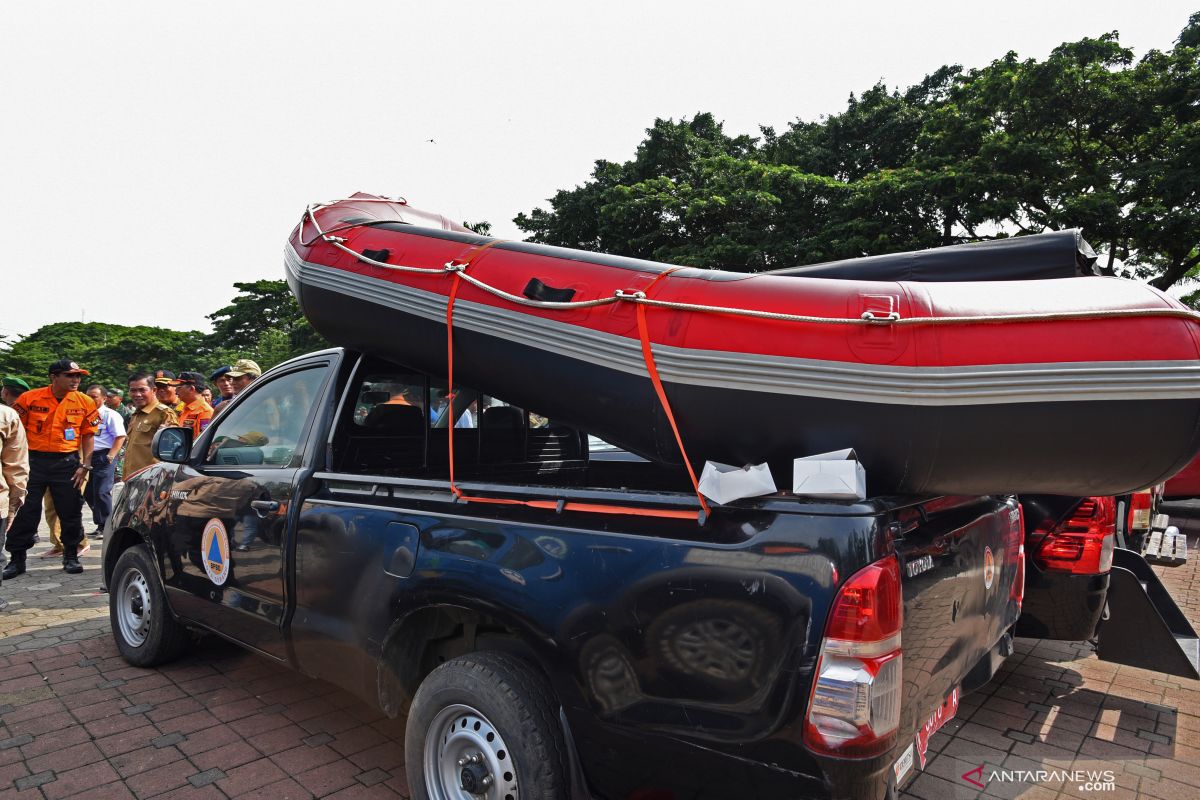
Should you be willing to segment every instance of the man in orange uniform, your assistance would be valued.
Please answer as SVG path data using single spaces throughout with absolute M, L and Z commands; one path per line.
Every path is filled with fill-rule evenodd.
M 179 425 L 192 429 L 194 439 L 199 437 L 211 420 L 214 412 L 212 408 L 199 393 L 206 387 L 204 377 L 200 373 L 187 371 L 179 373 L 179 385 L 175 388 L 179 398 L 186 404 L 179 418 Z
M 76 553 L 83 538 L 81 486 L 90 471 L 94 437 L 98 429 L 99 413 L 92 399 L 78 391 L 81 378 L 89 373 L 67 358 L 50 365 L 48 386 L 25 392 L 12 404 L 25 428 L 29 445 L 30 473 L 27 487 L 30 497 L 40 498 L 48 488 L 62 524 L 63 566 L 65 573 L 76 574 L 84 571 Z M 33 544 L 41 516 L 41 503 L 32 502 L 22 505 L 11 525 L 6 546 L 11 558 L 3 573 L 3 579 L 8 580 L 23 574 L 26 569 L 26 552 Z

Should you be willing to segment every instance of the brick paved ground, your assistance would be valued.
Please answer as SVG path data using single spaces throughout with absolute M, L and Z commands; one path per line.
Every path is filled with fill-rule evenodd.
M 131 668 L 119 657 L 108 630 L 107 596 L 98 593 L 98 553 L 89 553 L 82 576 L 66 576 L 57 560 L 30 559 L 30 573 L 0 588 L 12 605 L 0 615 L 0 799 L 117 798 L 395 798 L 409 795 L 401 755 L 403 727 L 329 684 L 310 680 L 211 637 L 174 665 L 154 670 Z M 1098 662 L 1086 646 L 1018 639 L 1018 650 L 991 684 L 963 700 L 957 717 L 932 739 L 928 768 L 909 784 L 904 797 L 937 800 L 944 798 L 1200 798 L 1200 683 Z M 1091 793 L 1058 781 L 989 780 L 981 792 L 960 777 L 982 764 L 985 778 L 995 768 L 1010 770 L 1113 770 L 1116 788 Z M 1190 564 L 1177 570 L 1159 570 L 1195 626 L 1200 627 L 1199 551 Z M 1190 518 L 1178 519 L 1195 549 L 1200 532 L 1199 506 Z
M 923 773 L 909 783 L 903 797 L 931 800 L 999 797 L 1044 798 L 1159 798 L 1173 800 L 1200 799 L 1200 681 L 1169 677 L 1162 674 L 1098 661 L 1088 645 L 1018 638 L 1016 654 L 1007 660 L 998 676 L 981 691 L 963 699 L 957 717 L 932 739 L 929 750 L 937 752 Z M 1180 568 L 1155 568 L 1194 627 L 1200 628 L 1200 550 L 1200 503 L 1171 504 L 1172 520 L 1189 536 L 1190 563 Z M 1085 791 L 1077 782 L 988 779 L 994 770 L 1059 772 L 1081 770 L 1112 770 L 1115 774 L 1115 788 Z M 971 776 L 987 786 L 981 792 L 962 778 L 964 773 L 982 766 L 984 774 Z

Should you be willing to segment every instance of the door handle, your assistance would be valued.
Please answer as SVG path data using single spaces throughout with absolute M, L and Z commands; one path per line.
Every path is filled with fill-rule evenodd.
M 260 518 L 265 518 L 271 514 L 278 512 L 281 506 L 280 502 L 272 500 L 255 500 L 250 503 L 251 507 Z

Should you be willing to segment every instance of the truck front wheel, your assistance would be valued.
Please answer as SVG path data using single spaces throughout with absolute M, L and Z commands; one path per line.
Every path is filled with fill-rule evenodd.
M 420 685 L 410 710 L 406 728 L 405 758 L 414 800 L 466 800 L 482 797 L 504 800 L 558 800 L 568 796 L 566 750 L 558 723 L 557 704 L 544 678 L 517 657 L 497 652 L 475 652 L 455 658 L 434 669 Z
M 188 644 L 188 631 L 172 617 L 167 605 L 165 594 L 149 553 L 143 544 L 124 551 L 117 562 L 110 585 L 109 604 L 111 627 L 118 649 L 127 662 L 134 666 L 147 667 L 165 663 L 179 656 Z

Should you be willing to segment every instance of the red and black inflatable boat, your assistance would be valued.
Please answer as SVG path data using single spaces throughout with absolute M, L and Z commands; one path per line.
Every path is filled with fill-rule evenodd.
M 871 494 L 1032 492 L 1083 495 L 1115 494 L 1163 481 L 1200 451 L 1200 316 L 1145 284 L 1104 277 L 952 282 L 836 278 L 781 273 L 746 274 L 697 269 L 479 236 L 441 216 L 419 211 L 400 201 L 360 194 L 346 200 L 309 207 L 285 249 L 287 279 L 309 321 L 329 340 L 437 375 L 447 374 L 447 304 L 453 293 L 454 380 L 571 425 L 653 460 L 679 464 L 681 453 L 648 372 L 638 316 L 690 460 L 771 464 L 778 485 L 789 486 L 791 458 L 853 446 L 866 468 Z M 969 269 L 973 258 L 1001 277 L 1021 271 L 1021 242 L 959 253 L 956 269 Z M 1062 275 L 1077 275 L 1084 258 L 1072 237 Z M 1139 436 L 1112 435 L 1117 427 L 1141 431 Z M 893 263 L 926 263 L 902 253 Z

